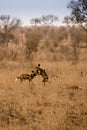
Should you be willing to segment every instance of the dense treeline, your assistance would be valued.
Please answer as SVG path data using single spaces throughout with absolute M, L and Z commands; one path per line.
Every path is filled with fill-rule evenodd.
M 52 25 L 46 23 L 46 24 L 41 25 L 36 24 L 36 23 L 30 26 L 25 26 L 27 27 L 22 26 L 21 21 L 20 19 L 12 18 L 8 15 L 3 16 L 3 14 L 0 18 L 0 60 L 6 59 L 9 60 L 48 60 L 52 61 L 69 60 L 76 62 L 79 60 L 79 56 L 81 48 L 86 48 L 87 46 L 87 33 L 80 28 L 81 27 L 69 26 L 56 26 L 52 24 Z M 34 19 L 32 19 L 33 23 L 35 22 Z M 51 17 L 53 20 L 54 16 L 53 18 L 51 14 Z M 55 19 L 57 20 L 56 16 Z M 47 18 L 46 21 L 47 23 Z M 51 23 L 50 21 L 49 23 Z

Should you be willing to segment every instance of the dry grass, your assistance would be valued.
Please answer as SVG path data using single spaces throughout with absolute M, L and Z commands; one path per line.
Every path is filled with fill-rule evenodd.
M 0 130 L 87 130 L 87 73 L 86 75 L 87 69 L 87 62 L 83 63 L 80 63 L 76 65 L 72 65 L 68 63 L 65 62 L 61 63 L 42 63 L 42 64 L 46 69 L 50 78 L 50 82 L 46 84 L 45 88 L 41 82 L 42 78 L 40 77 L 36 77 L 33 81 L 29 87 L 29 81 L 24 81 L 23 83 L 17 82 L 15 82 L 15 78 L 21 73 L 26 73 L 31 72 L 32 68 L 30 64 L 28 63 L 23 64 L 17 63 L 13 63 L 10 62 L 6 63 L 1 63 L 0 66 Z M 79 75 L 82 70 L 83 72 L 83 76 Z M 38 63 L 32 63 L 33 67 Z M 80 86 L 81 88 L 78 87 Z

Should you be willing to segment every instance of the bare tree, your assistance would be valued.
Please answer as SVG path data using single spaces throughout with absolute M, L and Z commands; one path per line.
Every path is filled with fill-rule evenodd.
M 83 27 L 83 29 L 87 34 L 87 0 L 70 0 L 70 1 L 67 6 L 67 9 L 68 7 L 71 11 L 71 12 L 70 16 L 66 16 L 64 19 L 64 22 L 67 23 L 68 27 L 70 27 L 70 30 L 72 30 L 72 32 L 70 32 L 70 34 L 72 42 L 73 53 L 74 57 L 74 61 L 75 61 L 77 62 L 79 58 L 79 54 L 78 52 L 79 46 L 81 39 L 79 35 L 80 34 L 76 32 L 75 28 L 77 28 L 79 25 L 82 29 Z M 77 25 L 78 25 L 78 26 L 74 26 Z
M 3 44 L 7 46 L 10 39 L 13 38 L 13 33 L 12 32 L 21 24 L 21 20 L 16 18 L 13 18 L 9 15 L 1 15 L 0 18 L 0 36 L 2 40 L 1 39 L 2 44 Z
M 33 18 L 30 20 L 31 24 L 35 25 L 35 26 L 40 24 L 41 22 L 40 18 Z
M 41 22 L 46 25 L 51 25 L 56 22 L 58 21 L 58 17 L 54 15 L 48 15 L 44 16 L 44 14 L 41 18 Z
M 70 19 L 72 23 L 77 24 L 80 26 L 87 32 L 87 0 L 71 0 L 67 7 L 70 9 L 71 9 L 71 14 L 68 18 Z
M 56 22 L 58 22 L 58 17 L 54 15 L 50 14 L 51 15 L 44 15 L 39 18 L 35 18 L 31 19 L 31 24 L 38 25 L 46 25 L 44 26 L 48 25 L 47 26 L 54 24 Z

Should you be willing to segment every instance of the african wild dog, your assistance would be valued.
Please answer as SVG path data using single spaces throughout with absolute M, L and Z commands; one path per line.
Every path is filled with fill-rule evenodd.
M 45 70 L 46 69 L 43 69 L 40 65 L 39 63 L 37 67 L 35 67 L 36 69 L 34 72 L 33 70 L 31 74 L 22 74 L 16 78 L 16 82 L 18 79 L 22 82 L 24 80 L 29 80 L 29 84 L 30 82 L 31 81 L 35 78 L 33 77 L 36 77 L 37 75 L 41 75 L 43 78 L 42 83 L 43 81 L 45 87 L 45 83 L 48 82 L 48 76 Z
M 27 80 L 31 81 L 31 76 L 28 74 L 22 74 L 16 78 L 16 81 L 19 80 L 22 82 L 23 80 Z
M 35 72 L 33 70 L 31 74 L 22 74 L 16 78 L 16 81 L 19 80 L 22 82 L 24 80 L 29 80 L 29 82 L 33 80 L 32 79 L 38 74 Z
M 46 69 L 43 69 L 40 65 L 39 63 L 37 67 L 34 68 L 36 68 L 36 72 L 37 72 L 39 76 L 40 74 L 43 78 L 42 83 L 43 81 L 44 85 L 45 87 L 45 83 L 48 82 L 48 76 L 45 70 Z

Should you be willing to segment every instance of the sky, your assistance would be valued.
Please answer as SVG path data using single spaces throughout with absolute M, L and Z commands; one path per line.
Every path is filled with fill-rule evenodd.
M 16 17 L 21 19 L 23 22 L 23 24 L 27 25 L 29 23 L 30 19 L 34 18 L 38 18 L 42 16 L 43 15 L 53 14 L 54 15 L 58 17 L 60 21 L 62 21 L 64 17 L 65 16 L 70 14 L 70 10 L 68 9 L 67 8 L 67 4 L 71 1 L 69 0 L 0 0 L 0 15 L 11 15 L 12 17 Z

